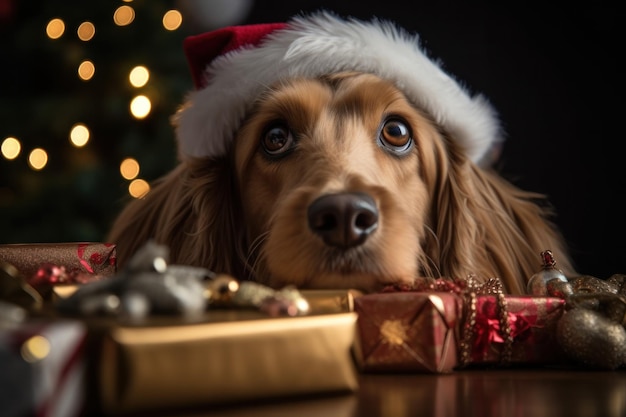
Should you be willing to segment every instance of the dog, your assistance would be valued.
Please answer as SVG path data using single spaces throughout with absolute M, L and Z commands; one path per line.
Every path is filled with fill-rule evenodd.
M 489 141 L 479 158 L 473 157 L 447 118 L 422 103 L 385 72 L 348 64 L 336 68 L 276 76 L 272 83 L 256 82 L 254 96 L 246 90 L 245 109 L 231 128 L 233 137 L 218 152 L 184 152 L 186 138 L 201 134 L 219 142 L 229 127 L 212 129 L 215 108 L 206 109 L 199 92 L 189 98 L 174 119 L 183 151 L 179 165 L 155 183 L 146 197 L 129 203 L 114 222 L 108 240 L 116 243 L 120 267 L 149 239 L 170 247 L 170 262 L 204 267 L 242 279 L 250 279 L 277 288 L 291 284 L 301 288 L 353 288 L 372 293 L 391 285 L 410 285 L 421 277 L 462 279 L 471 274 L 481 281 L 499 277 L 507 294 L 525 294 L 527 280 L 541 268 L 540 252 L 549 248 L 566 276 L 575 272 L 563 238 L 551 219 L 554 215 L 544 195 L 521 190 L 501 176 L 484 161 L 491 157 L 497 141 Z M 302 27 L 334 31 L 334 25 L 363 25 L 396 43 L 400 37 L 409 44 L 416 40 L 407 35 L 389 36 L 390 26 L 346 21 L 326 13 L 294 20 L 289 25 L 267 28 L 269 42 L 287 41 L 291 54 Z M 237 78 L 229 71 L 224 75 L 215 69 L 208 78 L 220 83 L 220 76 Z M 493 110 L 480 103 L 482 113 L 493 119 Z M 196 78 L 207 84 L 203 65 Z M 314 58 L 322 49 L 310 47 Z M 281 62 L 288 70 L 293 62 Z M 292 38 L 280 39 L 284 32 Z

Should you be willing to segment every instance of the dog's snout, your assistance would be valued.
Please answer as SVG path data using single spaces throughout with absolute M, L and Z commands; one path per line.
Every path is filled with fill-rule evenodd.
M 327 245 L 343 248 L 347 248 L 357 246 L 365 242 L 369 235 L 377 229 L 379 216 L 376 205 L 372 197 L 363 193 L 339 193 L 322 196 L 312 202 L 308 209 L 308 223 L 311 230 L 322 238 Z

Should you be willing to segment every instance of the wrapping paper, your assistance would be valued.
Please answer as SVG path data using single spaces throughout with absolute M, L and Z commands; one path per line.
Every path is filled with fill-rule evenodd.
M 462 312 L 462 299 L 457 295 L 446 292 L 391 292 L 365 295 L 355 299 L 355 310 L 358 314 L 357 329 L 357 342 L 355 346 L 355 357 L 359 367 L 362 371 L 445 373 L 451 372 L 458 363 L 457 351 L 459 326 Z
M 309 314 L 325 314 L 350 312 L 354 311 L 354 302 L 355 298 L 363 294 L 357 290 L 351 289 L 349 290 L 301 290 L 300 293 L 306 299 L 309 304 Z M 66 298 L 72 295 L 79 287 L 78 285 L 56 285 L 52 287 L 52 300 L 55 301 Z
M 79 321 L 60 320 L 55 322 L 45 321 L 30 321 L 18 327 L 10 328 L 0 328 L 0 415 L 8 417 L 25 417 L 29 416 L 46 417 L 73 417 L 82 415 L 85 397 L 85 362 L 84 357 L 87 332 L 85 325 Z
M 354 311 L 355 298 L 363 295 L 363 293 L 354 289 L 350 289 L 348 290 L 302 290 L 300 291 L 303 297 L 308 301 L 311 314 L 317 314 L 338 313 Z
M 0 259 L 14 266 L 29 283 L 35 287 L 44 284 L 51 284 L 55 282 L 40 282 L 36 277 L 42 266 L 63 267 L 67 276 L 110 276 L 116 273 L 116 245 L 108 243 L 102 243 L 88 242 L 86 243 L 24 244 L 12 244 L 0 245 Z M 83 283 L 79 281 L 73 283 Z
M 556 364 L 563 363 L 565 357 L 556 338 L 556 326 L 564 311 L 565 303 L 564 299 L 552 297 L 513 296 L 505 296 L 507 313 L 513 339 L 510 363 L 515 364 Z M 476 324 L 474 330 L 475 334 L 471 342 L 470 364 L 499 364 L 501 360 L 504 344 L 500 329 L 500 314 L 496 297 L 491 295 L 477 296 L 476 305 Z
M 180 319 L 157 323 L 155 319 L 141 326 L 123 325 L 103 325 L 99 352 L 96 361 L 97 399 L 94 403 L 107 414 L 137 412 L 262 399 L 356 390 L 358 386 L 357 374 L 351 355 L 356 319 L 356 313 L 325 314 L 295 317 L 270 318 L 252 310 L 215 310 L 207 312 L 207 322 L 187 324 L 180 323 Z

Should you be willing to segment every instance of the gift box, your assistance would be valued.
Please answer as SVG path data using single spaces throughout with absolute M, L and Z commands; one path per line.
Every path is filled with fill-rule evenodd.
M 309 304 L 309 314 L 316 314 L 342 313 L 354 311 L 354 299 L 364 294 L 360 291 L 352 289 L 346 290 L 330 290 L 301 290 L 300 292 Z M 73 294 L 79 287 L 78 285 L 56 285 L 52 288 L 53 300 L 65 299 Z
M 565 356 L 560 348 L 556 337 L 557 333 L 556 328 L 565 308 L 565 300 L 555 297 L 513 296 L 504 296 L 505 305 L 498 301 L 498 295 L 481 295 L 476 298 L 475 323 L 469 335 L 465 334 L 465 341 L 471 349 L 468 358 L 468 365 L 505 364 L 532 364 L 543 365 L 563 363 Z M 503 326 L 508 326 L 510 338 L 507 344 L 506 335 L 503 331 Z
M 49 321 L 45 320 L 32 320 L 18 326 L 10 327 L 0 327 L 0 415 L 7 417 L 72 417 L 82 415 L 85 397 L 85 345 L 87 330 L 84 324 L 78 321 L 68 320 Z
M 350 312 L 354 311 L 354 304 L 356 298 L 363 295 L 361 291 L 353 289 L 343 290 L 322 289 L 318 290 L 302 290 L 300 291 L 302 295 L 308 302 L 311 314 L 322 314 L 335 313 Z
M 115 244 L 105 243 L 88 242 L 86 243 L 18 244 L 8 244 L 0 245 L 0 260 L 15 267 L 28 283 L 39 290 L 43 287 L 47 289 L 50 285 L 59 283 L 70 284 L 85 283 L 92 277 L 105 277 L 114 275 L 116 271 L 116 248 Z
M 354 339 L 356 313 L 326 314 L 271 318 L 257 311 L 242 309 L 219 309 L 208 311 L 201 322 L 185 323 L 174 317 L 150 317 L 146 323 L 135 325 L 128 323 L 89 324 L 100 343 L 90 368 L 96 384 L 90 404 L 106 414 L 121 414 L 203 406 L 207 404 L 225 404 L 253 400 L 300 396 L 325 393 L 352 392 L 358 388 L 357 372 L 350 353 Z
M 355 311 L 358 315 L 357 326 L 357 342 L 355 346 L 355 358 L 360 369 L 364 371 L 383 372 L 410 372 L 443 373 L 451 372 L 459 362 L 457 357 L 459 325 L 462 315 L 462 298 L 456 294 L 445 292 L 389 292 L 364 295 L 355 299 Z

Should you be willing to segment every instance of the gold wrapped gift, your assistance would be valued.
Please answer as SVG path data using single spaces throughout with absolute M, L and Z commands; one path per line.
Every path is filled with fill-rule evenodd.
M 311 314 L 321 314 L 332 313 L 349 312 L 354 311 L 354 299 L 364 294 L 356 289 L 342 290 L 323 289 L 321 290 L 300 290 L 302 296 L 306 299 L 309 304 Z
M 351 357 L 351 349 L 354 339 L 356 313 L 323 314 L 294 317 L 269 318 L 255 310 L 210 310 L 202 323 L 182 324 L 173 317 L 156 324 L 152 317 L 149 325 L 106 325 L 101 327 L 102 337 L 98 337 L 100 353 L 96 361 L 95 373 L 100 411 L 110 414 L 191 407 L 206 404 L 220 404 L 262 399 L 336 392 L 352 392 L 358 388 L 357 372 Z
M 364 294 L 356 289 L 342 290 L 323 290 L 301 290 L 300 292 L 310 305 L 310 314 L 319 314 L 338 313 L 354 311 L 354 299 Z M 55 285 L 53 288 L 53 300 L 63 299 L 69 297 L 78 289 L 78 285 Z

